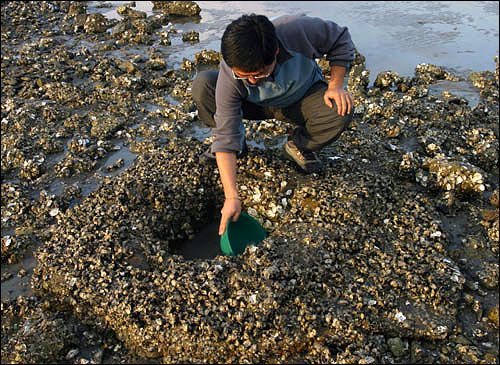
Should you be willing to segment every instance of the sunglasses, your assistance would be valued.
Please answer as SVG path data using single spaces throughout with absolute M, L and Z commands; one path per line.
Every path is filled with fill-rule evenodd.
M 261 79 L 266 78 L 270 76 L 272 72 L 270 72 L 266 75 L 258 76 L 238 77 L 234 72 L 235 71 L 231 70 L 233 75 L 234 79 L 241 80 L 247 80 L 251 77 L 255 79 Z
M 234 79 L 241 80 L 247 80 L 251 77 L 254 79 L 263 79 L 268 77 L 273 73 L 275 65 L 277 60 L 277 56 L 275 56 L 275 58 L 272 64 L 271 65 L 271 71 L 265 75 L 257 76 L 253 76 L 241 77 L 237 76 L 232 69 L 231 69 Z

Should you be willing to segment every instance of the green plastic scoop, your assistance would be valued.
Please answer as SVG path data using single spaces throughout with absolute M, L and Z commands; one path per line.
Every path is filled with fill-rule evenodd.
M 232 222 L 230 217 L 227 223 L 225 232 L 220 239 L 220 245 L 222 252 L 226 255 L 234 256 L 242 253 L 248 245 L 256 245 L 264 239 L 266 238 L 266 234 L 259 222 L 245 212 L 242 211 L 237 222 Z

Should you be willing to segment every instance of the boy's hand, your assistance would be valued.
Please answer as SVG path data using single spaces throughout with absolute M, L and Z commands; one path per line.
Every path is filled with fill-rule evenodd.
M 221 211 L 222 216 L 221 217 L 219 229 L 219 235 L 224 234 L 228 220 L 228 219 L 232 217 L 232 221 L 235 222 L 238 220 L 242 209 L 241 204 L 239 198 L 227 198 Z
M 334 100 L 336 104 L 338 113 L 339 115 L 343 116 L 347 114 L 350 114 L 354 103 L 352 98 L 349 92 L 348 92 L 342 88 L 329 87 L 324 95 L 324 102 L 328 107 L 333 108 L 333 104 L 332 104 L 331 100 Z

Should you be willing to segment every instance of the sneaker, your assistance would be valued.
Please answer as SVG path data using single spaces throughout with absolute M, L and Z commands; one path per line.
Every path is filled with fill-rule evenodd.
M 215 154 L 211 152 L 211 148 L 210 146 L 207 150 L 202 153 L 199 157 L 199 162 L 205 165 L 216 165 L 216 159 Z M 244 142 L 242 151 L 237 154 L 237 159 L 243 158 L 248 155 L 248 148 L 245 140 Z
M 294 142 L 290 140 L 285 143 L 283 149 L 283 153 L 285 157 L 298 164 L 304 172 L 308 173 L 317 172 L 321 170 L 322 166 L 322 162 L 318 158 L 314 152 L 301 151 L 294 143 Z

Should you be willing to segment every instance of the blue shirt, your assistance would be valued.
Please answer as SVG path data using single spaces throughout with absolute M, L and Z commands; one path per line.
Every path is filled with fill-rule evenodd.
M 291 57 L 281 64 L 277 62 L 272 75 L 256 84 L 252 84 L 246 81 L 243 82 L 247 90 L 248 95 L 246 100 L 261 106 L 265 106 L 286 107 L 300 100 L 314 83 L 323 78 L 322 71 L 315 61 L 297 52 L 289 51 Z

